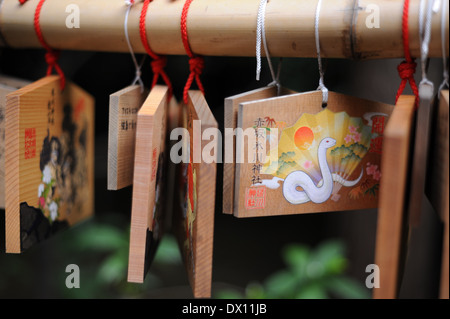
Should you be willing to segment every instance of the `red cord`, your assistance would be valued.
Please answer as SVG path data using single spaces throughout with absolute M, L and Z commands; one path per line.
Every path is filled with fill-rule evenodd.
M 167 63 L 167 58 L 164 56 L 160 56 L 154 53 L 150 47 L 147 40 L 146 27 L 145 29 L 146 16 L 149 4 L 153 0 L 145 0 L 143 6 L 140 17 L 140 35 L 142 43 L 146 51 L 151 57 L 153 60 L 151 63 L 152 70 L 154 75 L 151 87 L 152 88 L 155 86 L 160 76 L 161 76 L 169 89 L 169 98 L 172 96 L 173 88 L 170 80 L 164 69 Z
M 203 57 L 195 55 L 190 48 L 187 31 L 187 16 L 190 5 L 193 0 L 186 0 L 182 11 L 181 22 L 181 32 L 183 44 L 187 54 L 190 59 L 189 61 L 190 69 L 190 73 L 183 92 L 183 100 L 186 105 L 188 101 L 188 91 L 190 88 L 195 77 L 195 79 L 198 87 L 204 95 L 204 88 L 201 82 L 200 77 L 204 67 L 204 61 Z
M 419 102 L 419 92 L 414 78 L 414 74 L 416 69 L 416 64 L 412 58 L 410 54 L 409 47 L 409 29 L 408 25 L 409 9 L 409 0 L 405 0 L 404 3 L 402 21 L 402 32 L 403 46 L 405 59 L 397 68 L 401 81 L 396 97 L 396 104 L 406 85 L 409 80 L 410 85 L 415 96 L 415 105 L 417 109 Z
M 42 46 L 46 49 L 45 60 L 48 65 L 47 72 L 47 76 L 51 75 L 54 68 L 60 77 L 61 84 L 61 90 L 63 90 L 65 86 L 65 77 L 63 72 L 57 62 L 60 54 L 60 50 L 53 50 L 46 42 L 43 35 L 40 25 L 40 13 L 45 0 L 40 0 L 36 8 L 34 19 L 34 26 L 37 37 Z M 20 4 L 24 4 L 27 0 L 19 0 Z

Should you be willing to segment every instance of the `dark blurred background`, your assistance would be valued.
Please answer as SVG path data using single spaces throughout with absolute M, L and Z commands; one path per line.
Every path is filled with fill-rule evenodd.
M 128 255 L 128 242 L 131 208 L 132 187 L 117 191 L 107 191 L 107 151 L 109 95 L 129 85 L 134 77 L 134 68 L 129 54 L 63 51 L 59 62 L 67 77 L 93 95 L 96 101 L 95 180 L 95 217 L 36 246 L 21 255 L 0 254 L 0 298 L 191 298 L 192 296 L 178 250 L 171 236 L 164 240 L 144 285 L 126 283 Z M 214 240 L 213 279 L 213 297 L 224 291 L 233 290 L 244 294 L 286 268 L 285 246 L 295 244 L 310 249 L 310 258 L 325 242 L 337 243 L 345 265 L 337 271 L 350 280 L 349 293 L 327 295 L 333 297 L 370 297 L 371 291 L 365 287 L 366 265 L 374 263 L 374 255 L 377 215 L 377 210 L 336 212 L 287 216 L 241 219 L 222 214 L 222 165 L 218 163 Z M 401 298 L 437 298 L 439 285 L 442 226 L 430 205 L 426 201 L 420 227 L 412 231 L 401 294 Z M 354 61 L 329 59 L 325 61 L 326 68 L 325 83 L 330 90 L 363 98 L 393 104 L 400 81 L 396 68 L 401 60 Z M 266 85 L 272 80 L 265 60 L 260 82 L 255 80 L 256 58 L 205 57 L 205 71 L 201 76 L 206 92 L 206 99 L 223 132 L 224 98 Z M 0 49 L 0 73 L 29 80 L 36 80 L 45 75 L 46 67 L 43 50 L 24 50 Z M 281 82 L 284 86 L 299 92 L 315 90 L 318 85 L 317 59 L 291 59 L 282 61 Z M 170 56 L 166 69 L 174 85 L 175 94 L 179 101 L 189 71 L 187 56 Z M 81 288 L 68 290 L 65 286 L 66 266 L 73 263 L 79 265 L 81 272 Z M 428 76 L 438 87 L 442 78 L 442 63 L 440 59 L 431 59 Z M 152 75 L 148 58 L 143 68 L 143 81 L 149 86 Z M 0 243 L 4 252 L 4 229 L 0 229 Z M 302 296 L 321 297 L 320 293 L 307 292 Z M 420 82 L 420 67 L 415 78 Z M 412 94 L 408 85 L 405 93 Z M 4 211 L 0 211 L 0 218 L 4 218 Z

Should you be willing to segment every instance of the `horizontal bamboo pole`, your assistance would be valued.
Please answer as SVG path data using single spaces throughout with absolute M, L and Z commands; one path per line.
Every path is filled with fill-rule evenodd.
M 320 40 L 323 57 L 359 59 L 403 58 L 401 22 L 402 18 L 403 0 L 325 0 L 320 14 Z M 60 49 L 120 52 L 128 52 L 123 27 L 126 6 L 123 0 L 47 0 L 42 8 L 40 22 L 44 37 L 51 47 Z M 194 0 L 190 7 L 187 20 L 187 27 L 191 49 L 197 54 L 213 56 L 255 56 L 256 23 L 259 0 Z M 296 57 L 316 57 L 314 33 L 314 20 L 317 1 L 285 0 L 272 0 L 267 4 L 266 15 L 266 36 L 271 56 Z M 147 30 L 148 40 L 153 50 L 159 54 L 180 55 L 186 54 L 181 41 L 180 20 L 184 0 L 154 0 L 149 6 L 147 17 Z M 35 34 L 33 23 L 34 12 L 39 0 L 30 0 L 20 7 L 18 0 L 2 0 L 0 12 L 0 31 L 4 46 L 15 48 L 36 48 L 40 46 Z M 418 23 L 419 0 L 411 0 L 409 16 L 410 51 L 414 57 L 420 56 L 419 46 Z M 135 51 L 141 53 L 145 52 L 140 40 L 139 31 L 139 17 L 142 6 L 142 1 L 137 1 L 130 13 L 128 26 L 131 42 Z M 440 24 L 441 13 L 437 12 L 433 17 L 429 57 L 441 57 Z M 66 20 L 70 13 L 65 11 L 69 4 L 76 4 L 80 10 L 80 28 L 66 28 Z M 379 6 L 380 28 L 368 28 L 366 22 L 375 11 L 371 5 Z M 446 57 L 449 51 L 448 32 L 448 6 L 447 6 L 445 31 L 446 35 Z

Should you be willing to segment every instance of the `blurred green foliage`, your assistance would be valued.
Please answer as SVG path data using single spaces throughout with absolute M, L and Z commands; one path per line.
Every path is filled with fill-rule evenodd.
M 112 214 L 104 220 L 95 217 L 34 247 L 20 255 L 0 255 L 0 296 L 12 298 L 34 298 L 38 297 L 51 298 L 142 298 L 159 296 L 161 292 L 155 293 L 159 288 L 180 287 L 180 283 L 187 286 L 186 276 L 181 261 L 181 255 L 175 238 L 169 234 L 165 234 L 143 284 L 127 283 L 129 240 L 129 222 L 123 218 Z M 286 267 L 269 276 L 263 283 L 255 282 L 248 284 L 243 292 L 235 290 L 220 290 L 212 296 L 216 298 L 283 299 L 354 298 L 370 298 L 369 290 L 344 274 L 348 264 L 343 243 L 338 240 L 324 242 L 313 249 L 303 245 L 292 244 L 282 249 L 282 257 Z M 67 289 L 64 283 L 68 274 L 64 271 L 67 265 L 74 263 L 80 267 L 81 289 Z M 175 290 L 166 291 L 165 296 L 170 298 Z
M 93 267 L 88 268 L 84 267 L 84 273 L 88 272 L 87 276 L 91 275 L 93 280 L 88 280 L 88 285 L 87 289 L 81 289 L 63 290 L 72 297 L 76 297 L 87 298 L 104 296 L 105 297 L 114 297 L 131 298 L 142 297 L 148 289 L 155 288 L 163 285 L 159 276 L 156 276 L 154 270 L 158 271 L 165 268 L 169 265 L 174 265 L 181 264 L 181 257 L 179 249 L 175 239 L 170 234 L 166 234 L 161 241 L 158 246 L 157 252 L 152 263 L 152 271 L 148 272 L 143 284 L 135 284 L 127 282 L 129 244 L 129 226 L 125 231 L 113 225 L 103 224 L 93 222 L 87 224 L 82 231 L 78 232 L 76 236 L 72 236 L 71 240 L 65 244 L 67 249 L 77 254 L 94 254 L 101 257 L 100 262 Z M 81 295 L 73 295 L 78 293 Z
M 149 291 L 166 285 L 165 279 L 173 277 L 172 271 L 184 275 L 181 260 L 181 255 L 176 241 L 172 235 L 165 234 L 158 247 L 157 252 L 143 284 L 127 283 L 129 243 L 129 223 L 120 216 L 111 215 L 104 219 L 95 217 L 76 226 L 69 230 L 56 235 L 20 255 L 0 254 L 0 296 L 12 298 L 124 298 L 144 298 Z M 68 289 L 65 285 L 65 281 L 68 274 L 64 271 L 67 265 L 72 263 L 78 265 L 80 269 L 81 289 Z
M 330 240 L 322 243 L 317 248 L 313 249 L 303 245 L 297 244 L 292 244 L 286 247 L 282 252 L 283 259 L 287 267 L 271 275 L 263 283 L 253 282 L 247 285 L 244 293 L 233 290 L 224 290 L 217 293 L 215 297 L 224 299 L 323 299 L 332 297 L 337 298 L 344 298 L 361 299 L 370 298 L 369 290 L 356 281 L 349 278 L 344 275 L 348 263 L 345 254 L 345 250 L 342 242 L 334 240 Z

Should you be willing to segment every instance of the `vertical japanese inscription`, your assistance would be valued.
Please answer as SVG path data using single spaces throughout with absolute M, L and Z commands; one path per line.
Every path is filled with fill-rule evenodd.
M 370 152 L 375 152 L 373 153 L 381 154 L 382 152 L 383 134 L 385 126 L 385 119 L 387 119 L 383 116 L 377 116 L 373 118 L 372 132 L 373 136 L 371 140 L 370 148 Z
M 36 155 L 36 128 L 27 128 L 26 130 L 25 128 L 24 145 L 24 155 L 25 159 L 30 159 L 35 157 Z
M 122 115 L 122 119 L 120 123 L 120 128 L 122 131 L 135 130 L 136 128 L 136 115 L 139 109 L 138 108 L 128 107 L 122 107 L 121 110 Z

